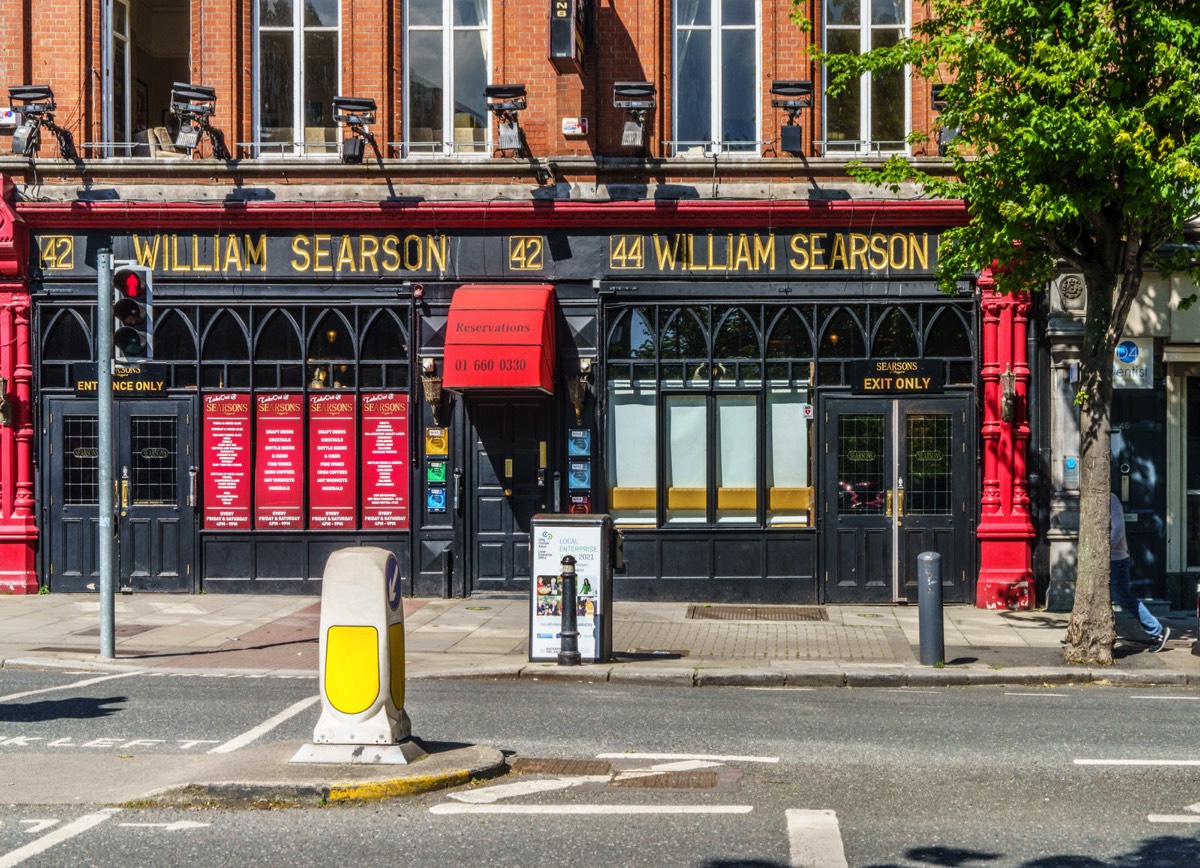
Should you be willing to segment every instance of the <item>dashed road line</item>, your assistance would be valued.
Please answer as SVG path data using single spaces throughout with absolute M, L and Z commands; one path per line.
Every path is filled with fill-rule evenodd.
M 232 752 L 251 743 L 280 724 L 308 708 L 320 699 L 320 695 L 314 695 L 298 702 L 254 728 L 208 751 L 211 754 L 220 754 Z
M 626 805 L 581 804 L 541 805 L 475 804 L 442 803 L 431 807 L 430 812 L 434 814 L 498 814 L 579 815 L 624 815 L 723 814 L 747 814 L 753 811 L 753 806 L 749 805 L 681 805 L 677 806 L 659 805 Z
M 832 810 L 789 809 L 785 813 L 787 820 L 791 865 L 795 868 L 841 868 L 848 865 L 836 813 Z
M 97 677 L 78 682 L 16 693 L 0 697 L 0 702 L 8 701 L 51 692 L 79 688 L 116 679 L 125 678 L 135 675 L 142 674 L 141 671 L 131 671 Z
M 1092 766 L 1185 766 L 1189 767 L 1200 766 L 1200 760 L 1140 759 L 1077 759 L 1072 760 L 1075 765 Z
M 596 759 L 644 759 L 677 761 L 690 760 L 725 762 L 738 762 L 779 763 L 779 757 L 694 754 L 646 753 L 629 752 L 631 753 L 601 753 L 596 755 Z
M 86 815 L 28 844 L 0 856 L 0 868 L 13 868 L 30 858 L 39 855 L 54 846 L 78 835 L 104 822 L 121 809 L 117 808 L 108 808 L 95 813 Z

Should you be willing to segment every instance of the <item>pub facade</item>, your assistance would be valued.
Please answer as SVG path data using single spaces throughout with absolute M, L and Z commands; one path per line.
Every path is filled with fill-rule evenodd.
M 965 274 L 949 295 L 934 285 L 941 234 L 968 219 L 963 203 L 862 186 L 846 164 L 904 153 L 935 174 L 948 171 L 935 142 L 908 144 L 907 131 L 937 128 L 929 83 L 907 74 L 865 79 L 856 95 L 829 96 L 806 45 L 868 45 L 908 33 L 920 5 L 813 2 L 811 33 L 795 28 L 791 3 L 462 3 L 297 4 L 210 0 L 152 8 L 101 0 L 69 58 L 26 26 L 0 83 L 57 105 L 59 133 L 0 161 L 0 378 L 0 587 L 17 592 L 96 590 L 100 357 L 99 254 L 147 269 L 153 284 L 153 358 L 114 369 L 117 588 L 129 592 L 316 593 L 330 551 L 365 543 L 396 552 L 408 594 L 440 596 L 528 592 L 533 515 L 608 513 L 618 533 L 617 599 L 843 603 L 914 600 L 918 553 L 941 553 L 944 600 L 997 608 L 1033 605 L 1027 449 L 1027 303 L 993 295 L 988 274 Z M 53 2 L 37 0 L 29 13 L 35 24 L 57 19 Z M 15 143 L 37 135 L 17 111 Z

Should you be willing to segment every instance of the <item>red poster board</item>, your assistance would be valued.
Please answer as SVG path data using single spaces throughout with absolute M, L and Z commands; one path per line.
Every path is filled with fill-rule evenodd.
M 362 395 L 362 433 L 361 456 L 362 478 L 362 529 L 407 529 L 409 525 L 408 420 L 409 399 L 407 395 L 394 393 Z
M 334 392 L 310 395 L 308 425 L 309 473 L 309 528 L 314 529 L 356 529 L 357 488 L 356 476 L 357 446 L 355 437 L 356 403 L 353 393 Z
M 205 529 L 250 530 L 250 477 L 249 472 L 250 444 L 251 396 L 247 394 L 204 394 L 203 403 L 203 525 Z
M 260 530 L 273 529 L 303 529 L 302 501 L 303 497 L 303 398 L 300 394 L 272 393 L 256 395 L 255 514 L 255 528 Z

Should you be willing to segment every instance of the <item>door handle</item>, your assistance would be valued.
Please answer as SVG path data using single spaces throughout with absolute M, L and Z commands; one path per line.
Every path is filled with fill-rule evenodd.
M 893 491 L 887 488 L 885 498 L 885 515 L 888 517 L 892 517 L 893 513 Z
M 453 471 L 454 483 L 453 495 L 454 499 L 453 507 L 456 515 L 461 516 L 462 512 L 463 476 L 463 472 L 460 468 Z
M 896 494 L 896 511 L 897 517 L 902 517 L 904 514 L 904 489 L 899 489 Z
M 197 504 L 197 484 L 198 468 L 192 465 L 189 469 L 189 492 L 187 500 L 187 505 L 194 508 Z

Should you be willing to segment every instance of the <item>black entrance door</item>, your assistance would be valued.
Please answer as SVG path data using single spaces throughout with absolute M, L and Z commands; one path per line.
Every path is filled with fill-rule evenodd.
M 186 398 L 113 402 L 114 474 L 117 507 L 115 522 L 117 560 L 114 571 L 116 589 L 137 592 L 190 592 L 195 590 L 195 468 L 192 460 L 193 402 Z M 50 559 L 45 569 L 52 589 L 60 592 L 98 591 L 99 427 L 95 400 L 57 399 L 49 401 L 46 409 L 49 459 L 46 536 Z
M 551 474 L 546 462 L 551 436 L 551 413 L 553 402 L 550 398 L 501 398 L 475 398 L 468 403 L 472 429 L 469 501 L 471 505 L 467 532 L 471 559 L 468 568 L 471 591 L 527 590 L 530 570 L 529 543 L 530 519 L 537 513 L 547 511 Z
M 820 509 L 824 597 L 827 603 L 878 603 L 917 599 L 917 556 L 927 551 L 940 553 L 944 601 L 966 602 L 973 563 L 973 452 L 966 435 L 969 404 L 966 397 L 880 399 L 839 398 L 826 400 L 823 411 L 823 456 Z

